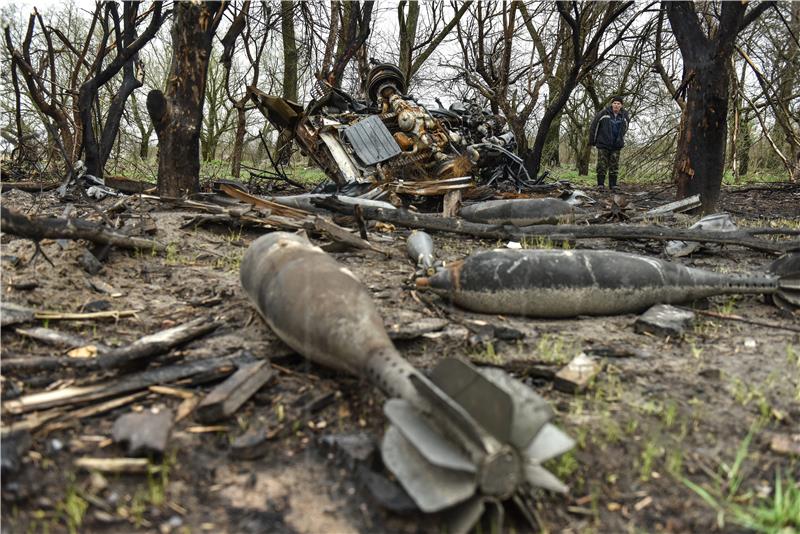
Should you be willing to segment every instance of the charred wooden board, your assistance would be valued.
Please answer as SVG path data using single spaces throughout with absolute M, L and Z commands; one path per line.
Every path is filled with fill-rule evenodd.
M 232 376 L 209 393 L 196 408 L 196 419 L 204 424 L 219 421 L 233 414 L 257 391 L 273 376 L 273 371 L 268 361 L 259 361 L 242 367 Z

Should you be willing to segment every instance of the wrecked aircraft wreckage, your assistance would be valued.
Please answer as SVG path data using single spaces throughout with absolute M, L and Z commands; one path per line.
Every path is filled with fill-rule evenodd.
M 681 303 L 715 295 L 748 293 L 769 295 L 777 306 L 788 309 L 800 306 L 800 271 L 781 276 L 752 274 L 724 274 L 685 266 L 653 258 L 606 250 L 493 250 L 476 253 L 463 260 L 451 263 L 432 277 L 417 279 L 418 287 L 426 287 L 451 299 L 462 308 L 484 313 L 514 314 L 534 317 L 563 318 L 581 315 L 610 315 L 642 311 L 655 304 Z
M 366 83 L 367 101 L 360 101 L 323 81 L 318 82 L 313 100 L 305 108 L 293 102 L 266 94 L 254 87 L 249 88 L 256 105 L 274 127 L 289 134 L 299 145 L 336 184 L 339 190 L 364 192 L 368 189 L 376 196 L 386 193 L 402 193 L 423 196 L 434 196 L 472 187 L 478 183 L 490 186 L 509 181 L 518 191 L 535 185 L 519 157 L 515 155 L 516 142 L 513 133 L 507 130 L 505 118 L 491 113 L 472 102 L 428 109 L 407 93 L 406 82 L 398 67 L 382 63 L 370 71 Z
M 477 369 L 462 361 L 446 358 L 426 377 L 399 354 L 390 340 L 367 288 L 330 256 L 297 234 L 276 232 L 258 238 L 248 249 L 241 264 L 241 286 L 269 326 L 285 343 L 318 364 L 368 379 L 390 398 L 383 410 L 391 423 L 384 436 L 381 447 L 383 461 L 423 512 L 449 511 L 449 532 L 467 532 L 481 517 L 486 503 L 511 499 L 532 522 L 529 509 L 531 486 L 566 492 L 566 486 L 540 464 L 573 448 L 574 441 L 548 421 L 555 415 L 547 402 L 522 383 L 498 369 Z

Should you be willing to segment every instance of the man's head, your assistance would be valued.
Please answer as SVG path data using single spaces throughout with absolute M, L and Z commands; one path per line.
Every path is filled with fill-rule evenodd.
M 611 100 L 611 106 L 613 113 L 617 113 L 621 110 L 623 106 L 623 102 L 621 97 L 619 96 L 613 96 Z

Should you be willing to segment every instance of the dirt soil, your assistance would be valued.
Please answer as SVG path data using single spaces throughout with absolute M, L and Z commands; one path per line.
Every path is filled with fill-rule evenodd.
M 110 249 L 99 272 L 90 276 L 80 262 L 91 243 L 43 239 L 37 259 L 33 242 L 4 233 L 2 237 L 2 300 L 41 310 L 72 312 L 95 310 L 136 310 L 134 316 L 108 320 L 39 320 L 2 328 L 2 361 L 58 356 L 59 368 L 39 371 L 2 366 L 3 405 L 26 394 L 126 377 L 126 371 L 102 372 L 82 367 L 71 346 L 51 346 L 17 333 L 16 328 L 44 326 L 110 346 L 124 345 L 151 333 L 201 317 L 218 325 L 215 331 L 154 359 L 150 367 L 224 356 L 271 360 L 276 375 L 230 418 L 210 427 L 190 414 L 173 425 L 166 454 L 151 461 L 148 474 L 100 474 L 79 469 L 74 462 L 81 457 L 124 458 L 126 449 L 110 439 L 115 420 L 122 414 L 153 409 L 186 410 L 186 398 L 202 398 L 217 382 L 168 384 L 177 391 L 156 388 L 124 405 L 96 415 L 75 418 L 73 405 L 47 411 L 53 418 L 37 426 L 18 466 L 7 466 L 9 440 L 3 443 L 2 532 L 285 532 L 312 533 L 445 531 L 438 517 L 388 511 L 379 501 L 407 509 L 407 498 L 375 487 L 395 489 L 375 453 L 362 456 L 329 444 L 332 436 L 358 435 L 378 444 L 385 424 L 382 395 L 365 382 L 312 365 L 281 343 L 254 311 L 239 286 L 238 267 L 245 249 L 261 232 L 221 226 L 181 227 L 196 211 L 174 209 L 159 201 L 133 199 L 110 219 L 155 221 L 153 239 L 168 245 L 165 254 Z M 534 509 L 542 530 L 565 532 L 737 532 L 743 530 L 708 504 L 691 484 L 743 506 L 762 504 L 774 491 L 776 472 L 799 479 L 800 459 L 771 450 L 772 435 L 797 433 L 800 426 L 800 339 L 797 315 L 781 311 L 755 296 L 713 298 L 693 304 L 700 309 L 736 314 L 790 328 L 772 328 L 698 315 L 693 327 L 677 340 L 634 332 L 635 315 L 565 320 L 537 320 L 466 313 L 435 297 L 415 292 L 407 283 L 415 270 L 404 253 L 405 228 L 372 227 L 371 238 L 396 252 L 390 259 L 370 250 L 332 253 L 369 287 L 389 329 L 436 316 L 447 320 L 443 329 L 397 343 L 400 352 L 424 370 L 446 355 L 511 369 L 556 408 L 558 425 L 578 441 L 576 450 L 550 462 L 549 467 L 571 487 L 568 496 L 540 493 Z M 737 225 L 800 225 L 800 191 L 757 189 L 723 192 L 722 208 L 734 214 Z M 765 253 L 731 246 L 706 249 L 678 262 L 720 271 L 760 271 L 774 258 Z M 587 391 L 571 395 L 553 389 L 552 373 L 582 351 L 596 356 L 604 369 Z M 32 194 L 13 189 L 2 194 L 2 205 L 31 214 L 62 216 L 66 206 L 53 192 Z M 441 258 L 448 261 L 503 244 L 437 233 L 433 237 Z M 608 248 L 663 257 L 663 244 L 652 241 L 579 241 L 580 248 Z M 270 436 L 259 458 L 236 459 L 233 440 L 255 428 Z M 638 210 L 669 202 L 668 193 L 652 196 L 628 187 L 624 192 Z M 96 208 L 75 200 L 71 216 L 100 221 Z M 509 509 L 505 526 L 518 532 L 531 530 Z M 41 413 L 14 415 L 3 409 L 3 428 Z M 731 483 L 725 467 L 733 465 L 738 450 L 745 456 Z M 697 219 L 685 216 L 669 224 L 687 225 Z M 470 320 L 485 321 L 492 327 L 479 329 Z M 592 195 L 608 201 L 610 194 L 590 191 Z M 96 207 L 107 209 L 115 201 L 103 200 Z

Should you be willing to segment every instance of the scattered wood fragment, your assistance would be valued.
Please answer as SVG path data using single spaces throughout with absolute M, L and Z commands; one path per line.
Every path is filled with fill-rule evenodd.
M 392 251 L 385 247 L 367 241 L 347 230 L 317 215 L 312 222 L 306 225 L 306 230 L 316 230 L 324 234 L 334 241 L 353 248 L 370 250 L 384 254 L 387 257 L 391 257 Z
M 46 238 L 57 239 L 61 238 L 74 239 L 82 239 L 102 245 L 110 245 L 126 249 L 163 251 L 167 248 L 162 244 L 152 240 L 138 237 L 132 237 L 88 221 L 72 218 L 50 218 L 25 215 L 1 206 L 0 211 L 0 217 L 2 224 L 3 232 L 38 241 Z
M 11 414 L 18 414 L 60 406 L 75 405 L 145 389 L 152 385 L 174 382 L 183 379 L 210 374 L 230 374 L 234 368 L 253 360 L 250 355 L 230 356 L 194 361 L 171 366 L 162 367 L 124 376 L 122 378 L 85 386 L 72 386 L 58 390 L 35 393 L 4 402 L 2 406 L 4 411 Z
M 176 347 L 203 335 L 204 335 L 220 326 L 209 318 L 202 317 L 180 325 L 145 336 L 124 347 L 112 349 L 99 356 L 98 361 L 100 366 L 104 369 L 127 367 L 164 353 Z
M 26 372 L 33 373 L 66 368 L 85 369 L 97 369 L 96 361 L 92 359 L 47 356 L 41 357 L 27 356 L 29 357 L 11 358 L 2 358 L 2 368 L 4 372 Z
M 442 330 L 451 322 L 446 319 L 438 318 L 423 318 L 409 323 L 397 324 L 392 324 L 387 327 L 387 332 L 390 338 L 394 340 L 409 340 L 417 338 L 424 334 Z
M 256 459 L 265 455 L 268 451 L 270 441 L 276 437 L 283 429 L 283 425 L 271 428 L 265 425 L 259 425 L 250 428 L 243 434 L 235 438 L 231 445 L 230 454 L 234 459 L 249 460 Z
M 160 394 L 172 396 L 180 398 L 184 400 L 192 399 L 196 397 L 195 393 L 191 391 L 184 389 L 158 385 L 148 387 L 149 391 Z
M 601 370 L 601 366 L 599 362 L 588 356 L 584 353 L 580 353 L 568 364 L 555 374 L 554 381 L 554 387 L 559 390 L 569 393 L 577 393 L 586 389 L 594 377 L 598 375 Z
M 299 209 L 286 206 L 246 193 L 239 189 L 227 184 L 220 184 L 219 189 L 223 192 L 231 197 L 255 206 L 268 209 L 273 213 L 280 216 L 297 219 L 301 219 L 311 216 L 309 212 Z
M 756 229 L 741 229 L 734 232 L 725 232 L 668 228 L 655 226 L 610 224 L 586 225 L 563 224 L 553 225 L 539 225 L 522 227 L 504 226 L 473 223 L 456 218 L 446 218 L 435 215 L 416 213 L 401 209 L 391 210 L 372 207 L 363 207 L 364 218 L 395 224 L 400 226 L 469 235 L 481 238 L 519 241 L 527 237 L 547 237 L 556 245 L 571 240 L 582 239 L 608 238 L 617 240 L 650 239 L 661 241 L 677 240 L 727 244 L 741 246 L 765 252 L 778 253 L 800 247 L 800 240 L 789 240 L 775 241 L 755 238 Z M 333 199 L 327 199 L 321 204 L 327 209 L 340 213 L 352 214 L 352 207 Z
M 271 379 L 274 373 L 268 361 L 262 360 L 242 367 L 224 382 L 209 393 L 196 408 L 195 412 L 197 420 L 203 423 L 210 423 L 222 420 L 232 415 L 259 389 Z
M 53 329 L 41 327 L 34 327 L 32 328 L 17 328 L 15 332 L 26 337 L 54 346 L 68 348 L 80 347 L 89 345 L 93 345 L 97 348 L 98 352 L 103 352 L 109 348 L 103 345 L 74 334 L 63 332 Z
M 193 426 L 186 429 L 187 432 L 195 434 L 208 433 L 227 432 L 230 430 L 228 426 L 224 425 L 213 425 L 209 426 Z
M 678 213 L 690 210 L 698 207 L 701 205 L 700 194 L 659 206 L 650 210 L 645 213 L 646 216 L 654 216 L 672 213 Z
M 139 310 L 114 310 L 110 311 L 105 311 L 81 313 L 62 312 L 52 311 L 35 311 L 34 318 L 40 320 L 87 320 L 110 319 L 117 320 L 126 317 L 135 317 Z
M 35 313 L 33 309 L 4 300 L 0 301 L 0 326 L 4 327 L 32 321 Z
M 443 206 L 442 217 L 455 217 L 460 209 L 462 198 L 462 194 L 461 189 L 449 191 L 443 195 Z
M 75 460 L 74 467 L 88 471 L 96 471 L 102 473 L 125 474 L 142 474 L 147 473 L 149 462 L 147 458 L 105 458 L 83 457 Z
M 276 226 L 268 219 L 262 219 L 250 216 L 236 216 L 229 214 L 204 214 L 193 216 L 180 226 L 181 228 L 196 227 L 211 224 L 221 224 L 227 226 L 267 228 L 273 228 Z
M 678 308 L 705 316 L 726 320 L 735 321 L 758 326 L 795 332 L 800 332 L 800 327 L 787 324 L 786 325 L 773 322 L 747 318 L 733 314 L 725 314 L 706 310 L 702 310 L 676 306 Z
M 16 189 L 27 192 L 32 193 L 47 191 L 57 188 L 60 184 L 56 182 L 19 181 L 13 182 L 4 181 L 0 184 L 2 187 L 2 192 L 6 192 L 7 190 Z

